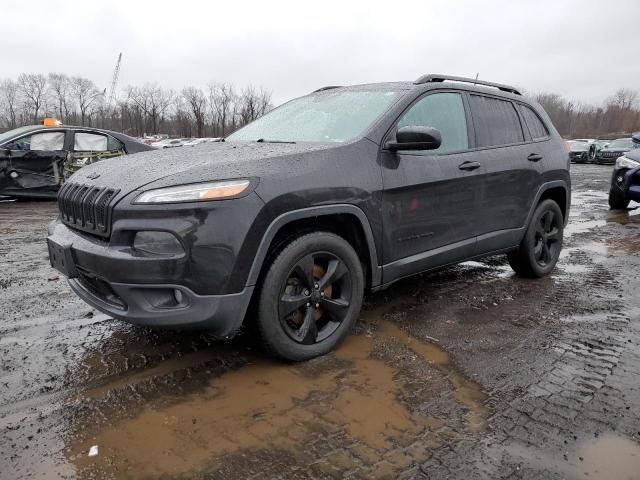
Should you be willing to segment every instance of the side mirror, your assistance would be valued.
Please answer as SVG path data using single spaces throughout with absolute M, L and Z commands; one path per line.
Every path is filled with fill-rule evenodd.
M 406 126 L 398 129 L 396 133 L 396 142 L 387 142 L 386 148 L 392 151 L 403 150 L 431 150 L 439 148 L 441 144 L 441 136 L 440 131 L 432 127 L 416 126 Z

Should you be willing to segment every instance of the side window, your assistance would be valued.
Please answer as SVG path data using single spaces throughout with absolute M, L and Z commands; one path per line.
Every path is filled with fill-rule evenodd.
M 511 101 L 476 95 L 470 95 L 470 100 L 476 134 L 476 139 L 477 147 L 485 147 L 505 145 L 524 141 L 523 133 L 519 118 L 514 106 Z
M 531 108 L 524 105 L 519 105 L 519 108 L 524 120 L 533 140 L 543 139 L 549 136 L 549 131 L 537 114 Z
M 64 149 L 64 144 L 65 132 L 42 132 L 23 137 L 8 144 L 6 147 L 11 150 L 28 151 L 60 151 Z
M 428 151 L 430 153 L 439 154 L 469 149 L 466 118 L 461 94 L 444 92 L 425 96 L 411 107 L 398 122 L 397 128 L 410 125 L 417 126 L 426 126 L 438 129 L 441 133 L 442 143 L 438 149 Z
M 108 137 L 104 135 L 90 133 L 76 132 L 74 138 L 74 151 L 93 152 L 103 152 L 108 150 Z
M 123 143 L 118 140 L 114 137 L 108 136 L 108 140 L 107 147 L 108 151 L 123 151 L 124 149 Z

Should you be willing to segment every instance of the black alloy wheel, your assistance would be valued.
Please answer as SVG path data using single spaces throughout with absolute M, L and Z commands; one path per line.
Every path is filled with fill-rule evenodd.
M 562 223 L 553 210 L 547 210 L 539 220 L 535 234 L 535 239 L 534 254 L 537 264 L 544 268 L 552 261 L 558 257 L 561 245 L 559 241 L 561 237 L 560 231 L 562 227 Z
M 334 333 L 345 319 L 349 311 L 352 288 L 351 276 L 344 263 L 335 255 L 327 251 L 304 255 L 291 270 L 281 289 L 278 311 L 280 323 L 288 335 L 296 342 L 307 345 L 314 344 L 322 341 Z
M 303 235 L 289 242 L 270 263 L 260 286 L 258 305 L 257 328 L 266 349 L 271 354 L 290 361 L 302 361 L 327 353 L 336 347 L 348 334 L 358 318 L 363 298 L 365 278 L 362 261 L 349 242 L 334 233 L 319 231 Z
M 538 278 L 548 275 L 554 268 L 559 258 L 562 247 L 564 224 L 564 218 L 558 203 L 551 199 L 544 199 L 536 208 L 532 216 L 524 236 L 518 248 L 507 254 L 509 264 L 517 274 L 524 277 Z

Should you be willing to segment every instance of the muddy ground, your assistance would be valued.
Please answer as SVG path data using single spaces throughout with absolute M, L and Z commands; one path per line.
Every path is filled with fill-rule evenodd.
M 610 167 L 583 165 L 573 167 L 573 205 L 561 260 L 551 278 L 527 281 L 514 276 L 503 257 L 465 264 L 404 281 L 383 292 L 369 296 L 355 332 L 336 353 L 297 366 L 278 363 L 262 354 L 247 334 L 225 344 L 203 334 L 144 330 L 108 318 L 75 298 L 64 280 L 49 267 L 44 239 L 47 223 L 55 214 L 55 204 L 0 202 L 0 478 L 204 478 L 208 479 L 331 478 L 552 478 L 640 479 L 640 210 L 610 212 L 606 204 Z

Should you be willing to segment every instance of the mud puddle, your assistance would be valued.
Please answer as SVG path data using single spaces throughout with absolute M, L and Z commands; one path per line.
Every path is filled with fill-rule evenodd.
M 522 446 L 508 448 L 509 453 L 520 459 L 521 463 L 540 470 L 549 470 L 563 474 L 565 478 L 577 480 L 587 478 L 614 480 L 637 480 L 640 476 L 640 445 L 630 440 L 611 433 L 607 433 L 578 443 L 575 449 L 563 453 L 562 458 L 558 458 L 556 453 L 548 453 L 535 449 Z
M 466 378 L 455 369 L 449 356 L 439 345 L 414 339 L 393 323 L 369 312 L 361 322 L 366 333 L 350 336 L 334 354 L 303 364 L 289 365 L 256 355 L 248 365 L 211 380 L 203 390 L 189 395 L 168 406 L 149 404 L 138 415 L 111 423 L 107 421 L 103 427 L 92 432 L 91 424 L 78 425 L 75 442 L 70 445 L 68 458 L 77 468 L 79 473 L 111 477 L 147 477 L 184 475 L 213 469 L 225 456 L 261 450 L 282 451 L 299 458 L 300 465 L 309 465 L 307 446 L 316 438 L 339 434 L 347 438 L 346 444 L 357 445 L 360 452 L 366 451 L 370 461 L 390 453 L 393 448 L 408 438 L 422 438 L 423 448 L 415 451 L 406 461 L 418 463 L 427 459 L 429 445 L 435 447 L 441 443 L 438 432 L 447 420 L 413 410 L 399 399 L 403 386 L 399 379 L 401 364 L 397 359 L 373 354 L 376 349 L 390 345 L 404 350 L 409 361 L 423 364 L 424 376 L 442 376 L 463 414 L 462 423 L 467 434 L 484 431 L 488 415 L 485 395 L 478 384 Z M 85 392 L 89 396 L 104 395 L 112 388 L 127 388 L 122 381 Z M 175 370 L 181 365 L 163 365 L 155 373 Z M 146 372 L 127 380 L 134 382 L 155 372 Z M 98 456 L 88 456 L 89 449 L 98 445 Z M 353 461 L 347 456 L 343 460 L 347 468 Z M 385 468 L 394 470 L 389 462 Z M 191 363 L 192 358 L 180 361 Z

